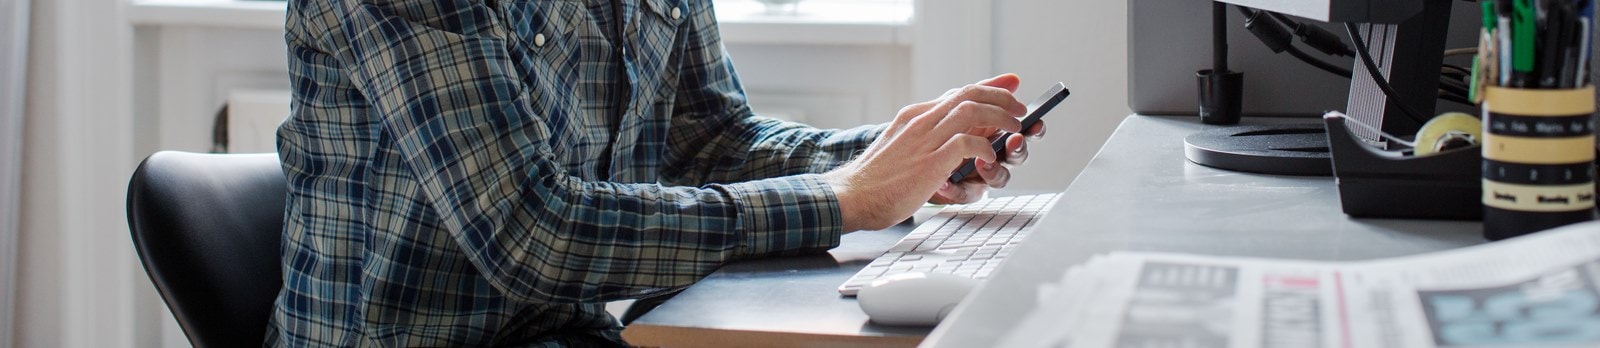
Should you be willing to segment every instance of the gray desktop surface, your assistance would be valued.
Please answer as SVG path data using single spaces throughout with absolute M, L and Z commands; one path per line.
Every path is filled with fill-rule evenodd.
M 913 346 L 929 333 L 932 328 L 887 326 L 870 323 L 854 298 L 840 296 L 836 288 L 937 212 L 938 206 L 920 209 L 914 217 L 914 223 L 903 223 L 884 230 L 856 232 L 842 236 L 840 246 L 822 254 L 742 260 L 728 264 L 630 324 L 623 334 L 630 344 L 645 346 L 874 346 Z M 990 193 L 991 197 L 1048 193 L 1028 190 L 998 190 Z
M 904 223 L 885 230 L 850 233 L 842 237 L 841 246 L 823 254 L 746 260 L 730 263 L 632 323 L 629 329 L 643 329 L 644 336 L 624 335 L 635 345 L 668 345 L 681 342 L 686 335 L 693 335 L 710 342 L 728 342 L 738 337 L 715 338 L 716 335 L 750 333 L 793 333 L 803 335 L 784 337 L 822 344 L 860 341 L 847 338 L 851 336 L 898 338 L 903 341 L 915 342 L 928 333 L 929 328 L 883 326 L 870 323 L 853 298 L 844 298 L 836 291 L 837 287 L 915 228 L 915 224 Z
M 1065 269 L 1098 254 L 1116 251 L 1150 251 L 1317 260 L 1362 260 L 1415 254 L 1483 243 L 1479 222 L 1348 218 L 1341 211 L 1334 181 L 1327 177 L 1287 177 L 1232 172 L 1200 166 L 1187 161 L 1183 154 L 1183 137 L 1212 126 L 1201 125 L 1195 117 L 1134 116 L 1127 117 L 1060 198 L 1058 203 L 1000 269 L 973 294 L 922 343 L 926 347 L 980 347 L 992 345 L 1035 306 L 1037 285 L 1058 279 Z M 1299 122 L 1306 120 L 1246 118 L 1244 124 Z

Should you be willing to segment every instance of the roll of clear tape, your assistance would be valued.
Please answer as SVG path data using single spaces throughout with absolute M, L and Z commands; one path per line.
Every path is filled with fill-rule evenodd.
M 1414 154 L 1418 157 L 1453 149 L 1465 148 L 1480 143 L 1483 138 L 1483 131 L 1482 122 L 1477 118 L 1468 114 L 1457 112 L 1449 112 L 1435 117 L 1427 122 L 1419 131 L 1415 139 Z

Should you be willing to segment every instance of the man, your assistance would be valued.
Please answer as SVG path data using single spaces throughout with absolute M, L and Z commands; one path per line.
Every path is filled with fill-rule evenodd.
M 688 286 L 731 259 L 822 251 L 837 245 L 842 232 L 885 228 L 909 216 L 925 201 L 945 203 L 976 201 L 988 186 L 1002 187 L 1010 176 L 987 144 L 997 130 L 1016 131 L 1025 106 L 1012 96 L 1018 78 L 1006 74 L 900 110 L 891 124 L 847 130 L 821 130 L 755 116 L 747 106 L 738 78 L 722 50 L 710 0 L 291 0 L 286 27 L 294 97 L 292 117 L 280 127 L 278 148 L 290 186 L 284 240 L 284 282 L 269 329 L 268 346 L 548 346 L 621 344 L 619 324 L 602 307 L 608 301 L 642 297 Z M 963 158 L 979 160 L 981 175 L 956 185 L 943 179 Z M 1021 136 L 1006 139 L 1012 162 L 1027 157 Z

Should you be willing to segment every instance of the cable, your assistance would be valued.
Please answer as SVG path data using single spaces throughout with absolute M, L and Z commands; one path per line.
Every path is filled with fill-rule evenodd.
M 1280 24 L 1273 19 L 1269 12 L 1256 10 L 1241 6 L 1235 6 L 1244 17 L 1244 27 L 1255 36 L 1274 54 L 1282 52 L 1292 45 L 1293 35 L 1284 29 Z
M 1357 32 L 1358 30 L 1354 23 L 1344 23 L 1345 29 L 1350 38 L 1357 53 L 1358 61 L 1362 62 L 1373 81 L 1386 95 L 1392 103 L 1398 107 L 1401 111 L 1418 124 L 1425 124 L 1426 120 L 1420 116 L 1420 113 L 1412 109 L 1407 105 L 1399 100 L 1398 94 L 1390 85 L 1387 80 L 1380 75 L 1377 65 L 1374 61 L 1364 40 Z
M 1268 11 L 1257 10 L 1242 6 L 1234 6 L 1245 18 L 1245 27 L 1253 34 L 1273 53 L 1281 53 L 1287 51 L 1290 55 L 1307 64 L 1333 74 L 1347 78 L 1351 76 L 1350 70 L 1321 60 L 1293 45 L 1294 36 L 1291 32 L 1284 29 L 1284 22 L 1295 28 L 1295 33 L 1301 33 L 1302 43 L 1325 52 L 1329 51 L 1306 40 L 1314 38 L 1325 45 L 1327 41 L 1320 36 L 1304 34 L 1309 32 L 1304 26 L 1281 15 Z M 1336 44 L 1342 45 L 1335 36 L 1332 41 Z
M 1446 64 L 1441 64 L 1441 70 L 1445 70 L 1452 71 L 1459 73 L 1466 76 L 1470 76 L 1472 74 L 1471 70 L 1464 67 L 1454 65 Z
M 1465 96 L 1467 90 L 1470 86 L 1470 84 L 1462 80 L 1448 79 L 1440 79 L 1441 89 L 1442 91 L 1448 87 L 1450 88 L 1449 92 L 1456 93 Z
M 1349 48 L 1336 35 L 1315 27 L 1302 24 L 1278 13 L 1249 8 L 1244 6 L 1234 6 L 1245 19 L 1245 28 L 1253 34 L 1273 53 L 1287 52 L 1296 59 L 1326 72 L 1350 79 L 1353 75 L 1352 70 L 1322 60 L 1297 47 L 1293 42 L 1296 35 L 1302 43 L 1329 55 L 1350 55 Z M 1351 25 L 1346 25 L 1347 32 L 1356 43 L 1357 53 L 1364 52 L 1357 59 L 1365 64 L 1374 81 L 1405 115 L 1420 124 L 1426 122 L 1417 112 L 1401 101 L 1386 79 L 1381 77 L 1364 42 Z M 1456 102 L 1466 101 L 1468 87 L 1463 86 L 1459 78 L 1449 78 L 1450 74 L 1458 72 L 1463 76 L 1470 76 L 1470 70 L 1456 66 L 1446 65 L 1441 69 L 1440 88 L 1436 93 L 1440 99 Z M 1293 27 L 1293 34 L 1283 27 Z M 1213 27 L 1213 34 L 1222 31 Z M 1220 22 L 1213 20 L 1214 27 Z
M 1455 48 L 1447 49 L 1443 52 L 1442 57 L 1447 57 L 1467 55 L 1474 55 L 1478 52 L 1476 47 L 1463 47 L 1461 48 Z
M 1467 106 L 1471 106 L 1475 107 L 1478 104 L 1473 103 L 1465 97 L 1453 94 L 1445 94 L 1442 90 L 1438 97 L 1439 99 L 1456 103 Z
M 1350 70 L 1315 58 L 1294 46 L 1288 46 L 1285 50 L 1292 56 L 1308 64 L 1330 73 L 1346 78 L 1350 78 L 1353 74 Z
M 1348 69 L 1321 60 L 1314 57 L 1297 47 L 1291 45 L 1284 48 L 1292 56 L 1306 63 L 1329 73 L 1350 79 L 1353 73 Z M 1469 87 L 1463 82 L 1450 78 L 1441 78 L 1441 88 L 1439 92 L 1440 98 L 1444 100 L 1472 105 L 1467 99 L 1466 94 Z M 1458 66 L 1444 64 L 1442 68 L 1441 74 L 1459 73 L 1463 76 L 1470 76 L 1470 71 Z
M 1467 93 L 1468 87 L 1458 82 L 1445 82 L 1446 80 L 1441 82 L 1439 89 L 1441 94 L 1447 94 L 1460 97 L 1466 97 L 1468 92 Z
M 1327 55 L 1348 57 L 1354 54 L 1349 48 L 1337 35 L 1315 26 L 1306 25 L 1279 13 L 1268 11 L 1265 12 L 1279 22 L 1289 26 L 1302 43 Z

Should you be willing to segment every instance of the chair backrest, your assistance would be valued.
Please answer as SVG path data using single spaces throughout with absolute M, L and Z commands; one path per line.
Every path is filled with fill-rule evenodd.
M 152 154 L 138 168 L 130 181 L 127 199 L 128 218 L 133 241 L 145 269 L 192 344 L 197 347 L 240 347 L 261 345 L 275 298 L 282 284 L 280 238 L 282 229 L 287 185 L 278 160 L 273 154 L 226 155 L 168 152 Z

